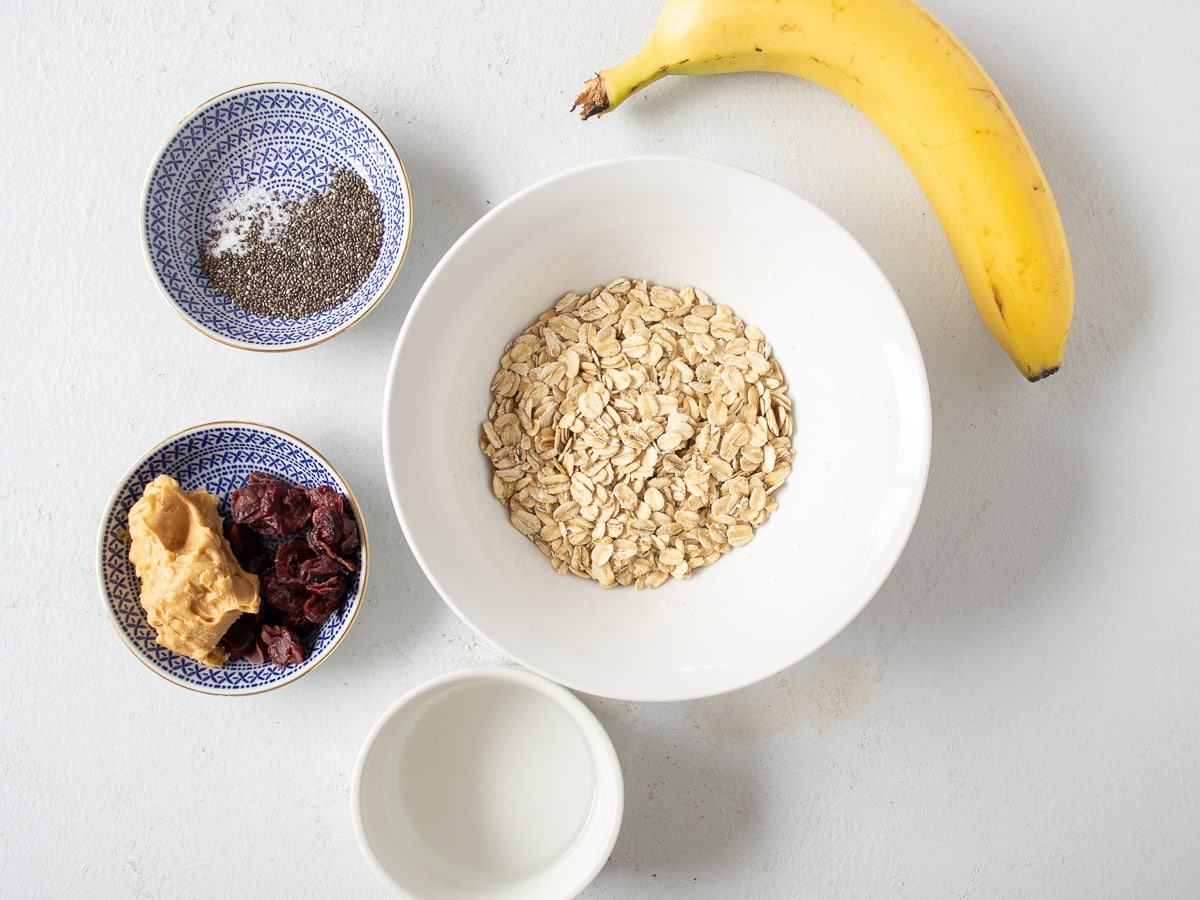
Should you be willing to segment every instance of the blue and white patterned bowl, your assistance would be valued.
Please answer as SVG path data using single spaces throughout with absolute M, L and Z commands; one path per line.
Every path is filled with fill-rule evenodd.
M 174 129 L 151 165 L 144 191 L 141 231 L 146 258 L 154 278 L 168 300 L 186 321 L 211 338 L 238 348 L 279 352 L 315 345 L 347 329 L 367 315 L 391 285 L 403 261 L 411 235 L 411 194 L 405 170 L 388 138 L 361 110 L 327 91 L 299 84 L 265 83 L 236 88 L 207 101 Z M 328 187 L 332 168 L 351 169 L 365 180 L 379 200 L 383 219 L 382 247 L 376 264 L 358 290 L 335 308 L 300 319 L 262 317 L 244 310 L 217 293 L 201 268 L 199 246 L 218 220 L 219 209 L 252 188 L 278 192 L 283 200 L 298 200 Z
M 366 528 L 357 501 L 339 474 L 319 453 L 295 437 L 268 426 L 239 422 L 218 422 L 196 426 L 171 436 L 143 456 L 123 477 L 110 500 L 101 525 L 98 543 L 97 573 L 107 612 L 123 642 L 154 672 L 179 685 L 211 694 L 252 694 L 276 688 L 299 678 L 323 662 L 347 633 L 361 605 L 368 574 L 369 556 Z M 140 604 L 140 583 L 129 557 L 128 513 L 149 482 L 162 473 L 174 477 L 184 490 L 204 489 L 218 497 L 221 516 L 228 518 L 230 493 L 245 484 L 251 472 L 264 472 L 306 487 L 328 485 L 343 493 L 358 525 L 361 539 L 355 580 L 342 606 L 306 644 L 306 660 L 280 669 L 269 662 L 258 666 L 243 660 L 230 661 L 220 668 L 207 666 L 160 646 Z

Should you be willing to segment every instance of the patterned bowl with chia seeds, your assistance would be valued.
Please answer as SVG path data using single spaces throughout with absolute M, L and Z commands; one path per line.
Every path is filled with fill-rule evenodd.
M 293 350 L 318 344 L 350 328 L 369 313 L 388 290 L 402 264 L 411 236 L 411 194 L 406 172 L 389 139 L 371 119 L 346 100 L 318 88 L 290 83 L 262 83 L 236 88 L 206 101 L 173 130 L 152 162 L 145 184 L 141 221 L 142 240 L 151 275 L 168 301 L 186 322 L 213 339 L 238 348 L 262 351 Z
M 330 655 L 350 629 L 363 600 L 369 568 L 368 540 L 364 520 L 354 495 L 330 462 L 301 440 L 275 428 L 247 422 L 224 421 L 194 426 L 168 437 L 141 457 L 121 478 L 103 514 L 98 537 L 96 566 L 101 595 L 109 618 L 122 641 L 146 667 L 172 683 L 204 693 L 226 695 L 258 694 L 291 683 L 314 669 Z M 257 471 L 305 488 L 327 486 L 343 494 L 346 514 L 357 523 L 358 547 L 348 560 L 354 568 L 345 597 L 329 618 L 302 638 L 304 660 L 283 666 L 232 658 L 219 667 L 208 666 L 160 645 L 140 601 L 141 584 L 129 555 L 128 513 L 150 482 L 163 473 L 175 479 L 184 491 L 204 490 L 218 498 L 218 513 L 228 522 L 230 515 L 230 495 Z

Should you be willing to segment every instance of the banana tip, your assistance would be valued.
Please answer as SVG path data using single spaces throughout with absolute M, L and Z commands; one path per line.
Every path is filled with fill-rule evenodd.
M 1060 367 L 1058 365 L 1036 372 L 1031 372 L 1026 375 L 1027 379 L 1030 383 L 1036 382 L 1044 379 L 1054 374 L 1059 371 Z

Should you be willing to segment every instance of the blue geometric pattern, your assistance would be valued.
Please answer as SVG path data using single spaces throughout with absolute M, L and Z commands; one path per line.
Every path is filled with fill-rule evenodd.
M 167 299 L 197 328 L 219 340 L 249 349 L 274 350 L 294 349 L 316 343 L 359 320 L 373 307 L 401 265 L 411 232 L 410 195 L 405 172 L 386 136 L 358 110 L 338 97 L 299 85 L 254 85 L 215 98 L 185 121 L 163 147 L 149 174 L 143 208 L 143 239 L 150 268 Z M 376 265 L 356 292 L 335 308 L 299 320 L 256 316 L 218 295 L 200 267 L 199 246 L 218 220 L 218 209 L 252 187 L 278 192 L 283 199 L 301 201 L 312 192 L 328 189 L 330 168 L 349 168 L 364 178 L 380 202 L 384 229 L 381 250 Z
M 195 427 L 165 440 L 132 468 L 114 493 L 100 532 L 97 564 L 101 590 L 119 635 L 143 662 L 171 681 L 206 693 L 245 694 L 268 690 L 297 679 L 318 664 L 334 648 L 351 626 L 361 604 L 368 564 L 367 536 L 360 510 L 342 479 L 316 452 L 280 431 L 247 423 L 217 423 Z M 330 485 L 347 496 L 361 535 L 355 580 L 341 609 L 305 644 L 309 654 L 302 663 L 281 668 L 269 663 L 257 666 L 242 660 L 232 661 L 219 668 L 208 667 L 160 646 L 140 604 L 140 582 L 129 558 L 128 513 L 149 482 L 162 473 L 173 476 L 184 490 L 204 489 L 218 497 L 221 516 L 228 517 L 230 494 L 258 470 L 307 487 Z

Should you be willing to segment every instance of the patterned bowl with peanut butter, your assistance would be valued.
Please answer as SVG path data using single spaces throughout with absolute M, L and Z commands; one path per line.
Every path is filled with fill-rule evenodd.
M 103 514 L 98 540 L 96 566 L 101 596 L 108 616 L 121 642 L 151 671 L 177 685 L 209 694 L 251 694 L 267 691 L 295 681 L 322 663 L 337 647 L 350 628 L 361 604 L 368 576 L 369 558 L 367 535 L 361 512 L 350 488 L 327 459 L 297 437 L 268 426 L 245 422 L 223 421 L 194 426 L 170 436 L 143 455 L 121 478 Z M 307 489 L 330 488 L 344 496 L 345 515 L 357 524 L 358 545 L 346 564 L 351 573 L 345 597 L 325 622 L 302 637 L 302 649 L 292 655 L 303 659 L 280 666 L 266 659 L 259 663 L 245 658 L 222 660 L 223 652 L 211 654 L 203 661 L 164 646 L 141 601 L 143 584 L 131 559 L 130 511 L 156 479 L 166 474 L 185 492 L 204 491 L 216 498 L 218 524 L 229 520 L 232 492 L 246 485 L 253 473 L 261 473 Z

